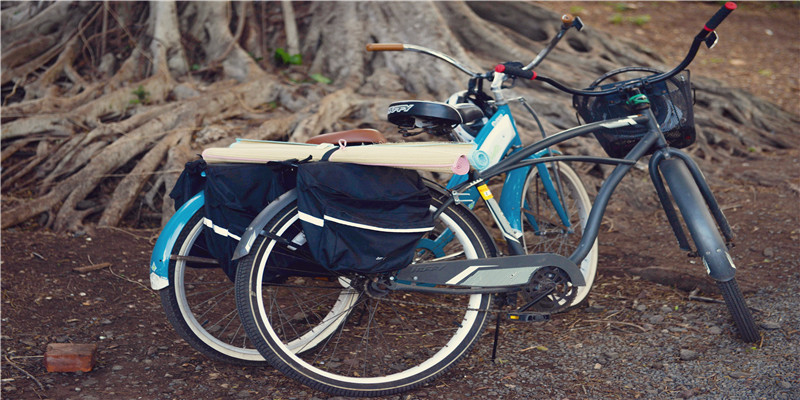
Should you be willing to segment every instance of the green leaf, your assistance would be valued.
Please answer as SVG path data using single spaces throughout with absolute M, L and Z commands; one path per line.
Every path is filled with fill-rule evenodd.
M 277 61 L 282 63 L 284 64 L 288 64 L 289 57 L 290 57 L 288 53 L 285 49 L 281 48 L 277 48 L 275 51 L 275 57 Z
M 313 80 L 319 83 L 326 84 L 331 84 L 332 80 L 318 73 L 315 73 L 310 76 Z
M 302 56 L 299 54 L 294 54 L 296 55 L 291 55 L 288 60 L 288 63 L 294 65 L 301 65 L 302 63 Z

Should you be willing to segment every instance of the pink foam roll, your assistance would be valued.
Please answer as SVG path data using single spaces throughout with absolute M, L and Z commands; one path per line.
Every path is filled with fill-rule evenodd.
M 464 175 L 468 173 L 470 169 L 470 164 L 468 159 L 466 155 L 460 155 L 453 164 L 451 168 L 454 174 L 459 175 Z

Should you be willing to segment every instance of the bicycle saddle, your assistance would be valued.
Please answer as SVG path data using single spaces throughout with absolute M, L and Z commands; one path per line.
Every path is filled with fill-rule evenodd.
M 318 144 L 327 143 L 338 144 L 340 140 L 344 140 L 349 144 L 366 144 L 383 143 L 387 142 L 386 138 L 378 131 L 373 129 L 354 129 L 344 131 L 334 132 L 323 134 L 313 137 L 306 141 L 306 143 L 313 144 Z
M 426 101 L 409 101 L 411 100 L 391 103 L 388 110 L 388 121 L 401 127 L 415 127 L 417 118 L 429 123 L 437 125 L 455 125 L 468 123 L 483 117 L 483 113 L 480 108 L 472 104 L 465 104 L 449 105 L 445 103 Z

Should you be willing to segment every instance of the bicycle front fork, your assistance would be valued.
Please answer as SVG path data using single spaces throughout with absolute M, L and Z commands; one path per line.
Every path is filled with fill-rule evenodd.
M 673 205 L 674 200 L 696 245 L 696 255 L 701 257 L 709 275 L 718 282 L 724 282 L 733 279 L 735 272 L 735 267 L 727 251 L 728 247 L 732 246 L 732 231 L 705 179 L 694 161 L 685 153 L 673 148 L 665 148 L 658 151 L 651 157 L 649 165 L 651 177 L 670 224 L 682 250 L 692 251 Z M 669 188 L 671 196 L 667 193 L 664 180 Z M 720 235 L 721 231 L 724 239 Z

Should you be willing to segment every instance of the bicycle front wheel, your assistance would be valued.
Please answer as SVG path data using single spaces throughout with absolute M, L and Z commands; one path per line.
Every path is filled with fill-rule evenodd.
M 308 265 L 298 267 L 295 275 L 276 280 L 275 265 L 285 274 L 292 275 L 286 261 L 294 259 L 296 265 L 312 263 L 294 203 L 283 209 L 267 226 L 268 237 L 262 237 L 251 254 L 240 261 L 236 285 L 239 311 L 248 333 L 258 349 L 268 362 L 286 375 L 312 388 L 340 396 L 379 396 L 402 392 L 419 386 L 441 375 L 466 353 L 480 336 L 487 318 L 491 295 L 440 295 L 375 290 L 364 276 L 332 276 L 323 270 L 315 277 Z M 437 235 L 446 234 L 455 236 L 444 248 L 446 259 L 487 257 L 496 253 L 487 232 L 472 214 L 458 206 L 450 206 L 438 217 L 437 225 L 426 239 L 435 240 Z M 418 258 L 432 256 L 432 252 L 422 250 L 417 253 Z M 432 209 L 442 204 L 437 200 L 433 200 Z
M 527 178 L 522 200 L 523 244 L 528 254 L 541 253 L 553 253 L 569 257 L 581 241 L 591 208 L 591 201 L 579 177 L 569 166 L 560 162 L 542 164 L 532 168 Z M 545 298 L 533 305 L 532 310 L 544 312 L 562 312 L 580 305 L 585 301 L 592 287 L 597 272 L 598 248 L 596 239 L 589 253 L 579 265 L 582 274 L 586 282 L 585 286 L 562 285 Z
M 236 309 L 233 283 L 216 263 L 216 261 L 207 250 L 203 227 L 204 208 L 200 208 L 190 219 L 180 233 L 171 257 L 168 270 L 170 285 L 160 291 L 162 306 L 168 319 L 177 333 L 194 348 L 211 359 L 237 365 L 254 366 L 266 365 L 266 361 L 251 343 L 244 330 Z

